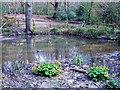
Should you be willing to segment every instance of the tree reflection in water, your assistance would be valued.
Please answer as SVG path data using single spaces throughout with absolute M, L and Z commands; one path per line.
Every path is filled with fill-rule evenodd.
M 48 61 L 53 62 L 56 60 L 62 62 L 67 62 L 71 63 L 71 61 L 74 55 L 79 54 L 82 60 L 83 60 L 87 63 L 84 64 L 90 64 L 88 65 L 92 66 L 92 63 L 96 63 L 100 65 L 105 65 L 106 62 L 103 60 L 94 60 L 90 58 L 94 58 L 97 55 L 103 55 L 109 53 L 111 53 L 115 51 L 120 50 L 120 47 L 114 42 L 101 42 L 103 41 L 98 42 L 97 40 L 89 40 L 77 38 L 74 37 L 74 38 L 58 36 L 31 36 L 27 35 L 23 37 L 16 37 L 16 39 L 12 40 L 3 40 L 2 43 L 2 66 L 8 68 L 11 72 L 12 68 L 17 67 L 14 69 L 18 69 L 18 68 L 23 66 L 25 62 L 26 63 L 33 63 L 37 61 L 38 62 Z M 7 66 L 8 64 L 9 66 L 9 67 Z M 111 65 L 110 63 L 109 65 Z M 99 62 L 100 61 L 102 62 Z

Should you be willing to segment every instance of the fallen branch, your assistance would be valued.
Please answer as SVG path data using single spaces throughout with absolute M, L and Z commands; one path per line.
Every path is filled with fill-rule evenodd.
M 51 1 L 50 3 L 54 8 L 55 6 Z
M 82 69 L 71 68 L 69 69 L 77 72 L 84 73 L 85 73 L 86 75 L 87 71 Z
M 0 28 L 0 30 L 6 25 L 6 21 Z

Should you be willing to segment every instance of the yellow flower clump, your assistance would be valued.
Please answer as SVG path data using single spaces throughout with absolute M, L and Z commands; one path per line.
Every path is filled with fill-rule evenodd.
M 105 77 L 108 77 L 108 74 L 104 74 Z
M 87 68 L 89 68 L 88 64 L 86 67 Z
M 108 70 L 110 69 L 105 66 L 102 67 L 105 68 L 107 70 Z
M 32 69 L 33 70 L 37 67 L 35 66 L 33 66 Z

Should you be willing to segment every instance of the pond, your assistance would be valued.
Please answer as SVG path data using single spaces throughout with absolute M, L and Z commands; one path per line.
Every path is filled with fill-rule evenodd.
M 41 35 L 39 36 L 24 36 L 12 37 L 11 39 L 5 40 L 1 40 L 0 42 L 2 43 L 0 47 L 2 52 L 0 56 L 1 61 L 2 60 L 1 65 L 2 63 L 2 68 L 4 68 L 4 70 L 9 69 L 9 71 L 14 69 L 11 67 L 15 66 L 12 64 L 21 63 L 19 64 L 29 63 L 49 61 L 50 62 L 58 61 L 66 63 L 65 62 L 73 63 L 72 62 L 73 58 L 78 54 L 83 61 L 83 63 L 87 63 L 89 65 L 94 62 L 95 63 L 99 65 L 105 65 L 111 68 L 111 63 L 107 62 L 103 60 L 94 60 L 93 58 L 97 57 L 95 56 L 103 55 L 115 52 L 116 51 L 120 51 L 120 48 L 115 41 L 97 40 L 93 40 L 85 39 L 77 37 L 69 36 L 57 36 Z M 112 67 L 113 69 L 113 71 L 117 69 L 118 72 L 119 68 L 117 67 Z

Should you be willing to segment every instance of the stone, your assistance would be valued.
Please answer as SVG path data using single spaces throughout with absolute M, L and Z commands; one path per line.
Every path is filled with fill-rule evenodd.
M 67 83 L 70 85 L 72 85 L 74 81 L 74 79 L 70 79 L 66 81 L 68 82 Z
M 88 88 L 99 88 L 97 86 L 93 84 L 89 84 Z
M 80 83 L 80 87 L 84 87 L 82 88 L 86 87 L 86 85 L 83 81 L 83 83 Z

